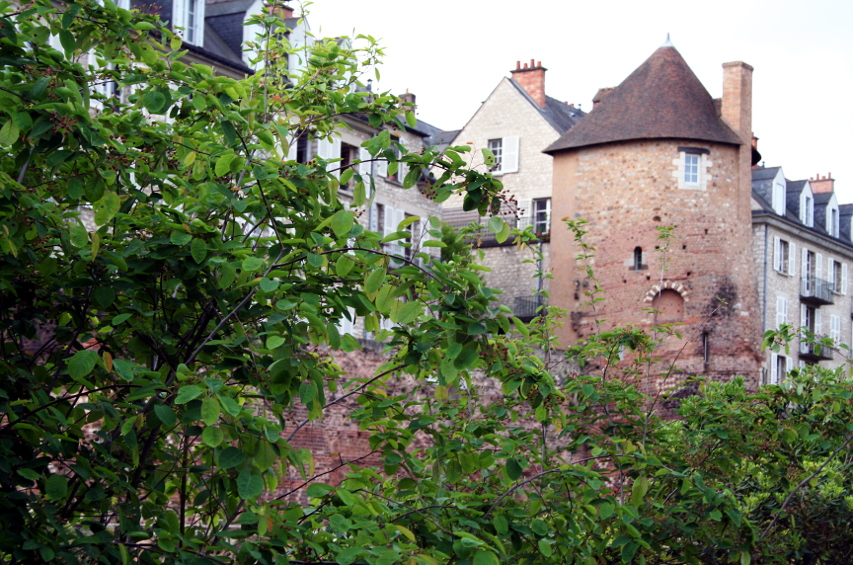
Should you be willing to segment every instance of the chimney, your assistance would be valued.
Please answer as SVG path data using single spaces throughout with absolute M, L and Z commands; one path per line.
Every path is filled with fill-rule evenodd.
M 817 175 L 815 179 L 810 179 L 810 185 L 814 193 L 826 193 L 834 191 L 834 181 L 831 172 L 823 176 Z
M 532 58 L 529 66 L 525 63 L 523 69 L 520 61 L 517 61 L 516 69 L 511 71 L 512 77 L 528 94 L 540 108 L 546 108 L 545 81 L 545 74 L 546 68 L 542 67 L 541 62 L 535 62 Z
M 293 17 L 293 9 L 289 6 L 285 4 L 277 5 L 279 4 L 272 4 L 269 8 L 271 14 L 277 15 L 283 20 L 285 20 Z
M 407 89 L 405 93 L 399 96 L 404 105 L 408 105 L 412 107 L 410 109 L 414 110 L 416 104 L 416 98 L 415 94 L 411 93 Z
M 743 62 L 738 62 L 723 63 L 723 93 L 721 107 L 721 116 L 740 136 L 745 143 L 750 143 L 752 136 L 752 81 L 753 67 Z
M 607 87 L 603 88 L 600 88 L 595 95 L 593 99 L 593 109 L 599 106 L 604 100 L 608 94 L 614 90 L 614 87 Z

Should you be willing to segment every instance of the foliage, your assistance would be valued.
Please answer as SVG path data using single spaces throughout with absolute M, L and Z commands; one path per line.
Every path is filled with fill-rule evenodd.
M 180 42 L 148 16 L 97 3 L 3 5 L 0 20 L 0 226 L 0 562 L 5 563 L 419 563 L 612 563 L 837 562 L 849 559 L 851 385 L 830 374 L 806 372 L 754 395 L 739 382 L 703 385 L 680 405 L 680 422 L 659 417 L 660 399 L 646 398 L 621 380 L 577 372 L 558 380 L 555 357 L 551 316 L 526 325 L 500 308 L 463 238 L 435 224 L 430 232 L 443 258 L 391 269 L 379 235 L 363 229 L 356 214 L 372 195 L 371 178 L 322 159 L 300 164 L 283 157 L 298 135 L 329 136 L 343 115 L 358 115 L 380 132 L 365 144 L 373 159 L 398 160 L 388 130 L 414 118 L 393 96 L 359 90 L 360 60 L 371 62 L 380 54 L 369 40 L 360 51 L 318 41 L 299 77 L 270 64 L 270 72 L 235 81 L 181 61 Z M 316 420 L 348 398 L 358 402 L 348 417 L 366 432 L 381 469 L 342 460 L 351 470 L 341 484 L 324 484 L 310 452 L 293 441 L 295 413 Z M 485 212 L 500 206 L 500 182 L 466 167 L 464 148 L 404 154 L 407 187 L 418 183 L 428 167 L 439 172 L 429 190 L 438 200 L 464 192 L 466 208 Z M 369 331 L 389 319 L 387 363 L 369 380 L 344 376 L 333 357 L 359 345 L 337 328 L 353 312 Z M 652 356 L 656 339 L 630 328 L 596 336 L 573 353 L 590 360 L 626 346 Z M 114 81 L 133 91 L 127 103 L 103 95 L 102 83 Z M 338 198 L 338 187 L 353 178 L 353 205 Z M 278 19 L 270 14 L 260 19 L 273 40 Z M 385 242 L 409 237 L 406 221 Z M 286 495 L 305 486 L 307 505 Z M 505 238 L 506 226 L 494 219 L 489 227 Z M 513 235 L 524 245 L 534 236 L 528 232 Z M 48 47 L 51 35 L 59 39 L 63 50 Z M 283 487 L 292 476 L 302 476 L 293 489 Z

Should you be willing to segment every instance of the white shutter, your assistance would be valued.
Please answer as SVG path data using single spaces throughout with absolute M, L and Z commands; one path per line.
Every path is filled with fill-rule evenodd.
M 805 304 L 801 304 L 801 308 L 800 327 L 807 326 L 806 309 L 806 308 Z
M 840 341 L 841 322 L 840 317 L 836 315 L 830 315 L 830 338 L 836 343 L 834 344 L 839 344 L 841 340 Z
M 384 208 L 383 228 L 382 235 L 385 236 L 396 231 L 396 223 L 394 223 L 395 214 L 395 210 L 391 207 L 386 205 Z
M 778 236 L 774 236 L 773 240 L 774 242 L 774 249 L 773 268 L 777 271 L 781 271 L 782 264 L 781 249 L 781 240 Z
M 807 248 L 803 247 L 802 250 L 802 277 L 805 278 L 809 276 L 807 263 L 808 261 L 808 252 Z
M 787 299 L 781 296 L 777 296 L 777 304 L 776 323 L 777 329 L 783 324 L 787 323 Z
M 186 29 L 187 23 L 186 19 L 187 9 L 187 3 L 194 0 L 173 0 L 172 20 L 171 25 L 172 29 L 181 28 L 185 31 L 182 32 L 182 38 L 186 40 L 189 34 Z
M 334 137 L 331 139 L 322 139 L 318 140 L 317 151 L 317 156 L 327 161 L 337 160 L 337 162 L 328 167 L 333 171 L 332 175 L 338 178 L 340 175 L 339 167 L 340 165 L 341 141 L 339 137 Z
M 840 293 L 846 295 L 847 293 L 847 263 L 841 263 L 841 286 Z
M 793 275 L 791 276 L 796 276 L 796 263 L 795 259 L 796 255 L 796 244 L 792 241 L 789 245 L 789 255 L 788 274 Z
M 822 275 L 822 261 L 823 257 L 821 253 L 817 253 L 816 255 L 815 274 L 815 278 L 819 280 L 823 278 Z
M 814 332 L 815 336 L 821 335 L 822 313 L 820 309 L 815 309 L 815 323 Z
M 518 211 L 517 209 L 518 217 L 518 228 L 524 229 L 525 227 L 534 225 L 535 221 L 535 213 L 533 207 L 533 199 L 517 199 Z M 513 218 L 509 218 L 508 221 L 512 222 Z
M 379 233 L 378 216 L 378 209 L 379 205 L 373 202 L 370 207 L 369 222 L 368 230 L 375 233 Z
M 286 161 L 294 161 L 297 159 L 298 143 L 298 136 L 294 135 L 291 139 L 287 154 Z
M 370 174 L 372 162 L 370 161 L 371 157 L 369 151 L 363 147 L 359 147 L 359 153 L 358 158 L 360 161 L 358 168 L 358 172 L 361 174 Z
M 778 354 L 774 353 L 771 353 L 770 365 L 770 377 L 769 384 L 778 384 L 778 373 L 777 369 L 778 361 Z
M 519 165 L 519 136 L 509 136 L 502 139 L 502 153 L 501 173 L 513 173 L 518 171 Z
M 790 373 L 793 369 L 793 359 L 791 356 L 787 356 L 786 359 L 786 373 Z

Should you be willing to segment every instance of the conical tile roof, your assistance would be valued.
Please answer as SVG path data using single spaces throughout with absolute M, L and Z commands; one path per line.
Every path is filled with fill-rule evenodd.
M 713 99 L 675 48 L 666 44 L 657 50 L 585 117 L 546 149 L 546 153 L 618 141 L 661 138 L 673 138 L 741 145 L 741 140 L 718 116 Z

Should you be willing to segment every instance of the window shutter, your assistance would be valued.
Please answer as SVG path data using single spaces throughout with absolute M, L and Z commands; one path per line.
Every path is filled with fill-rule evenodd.
M 379 232 L 378 217 L 378 204 L 372 203 L 370 207 L 369 230 L 375 233 Z
M 294 161 L 297 159 L 298 141 L 298 136 L 293 136 L 288 147 L 288 150 L 286 159 L 289 161 Z
M 517 202 L 518 208 L 517 212 L 518 214 L 517 227 L 523 229 L 528 226 L 533 226 L 535 222 L 535 217 L 534 204 L 532 199 L 518 199 Z M 512 225 L 513 218 L 504 218 Z
M 796 246 L 793 241 L 789 243 L 789 253 L 788 274 L 796 277 L 796 263 L 795 259 L 796 255 Z
M 403 184 L 409 169 L 406 163 L 402 159 L 408 152 L 408 150 L 403 140 L 401 138 L 399 141 L 401 146 L 400 151 L 399 157 L 401 160 L 398 163 L 397 178 L 400 183 Z
M 784 316 L 785 309 L 785 305 L 786 299 L 780 296 L 777 296 L 776 313 L 776 327 L 778 327 L 785 323 L 785 314 Z
M 781 240 L 778 236 L 774 236 L 774 253 L 773 268 L 777 271 L 781 271 L 782 262 L 781 251 Z
M 830 315 L 830 337 L 836 344 L 840 343 L 840 331 L 841 321 L 839 316 L 835 315 Z
M 369 151 L 363 147 L 359 147 L 359 151 L 358 158 L 360 161 L 358 168 L 358 172 L 363 175 L 371 173 L 371 157 Z
M 179 28 L 183 28 L 182 37 L 186 40 L 188 36 L 188 31 L 185 29 L 187 24 L 186 20 L 187 6 L 187 2 L 191 1 L 193 0 L 173 0 L 173 5 L 171 27 L 172 29 Z
M 388 164 L 386 159 L 381 159 L 375 162 L 375 176 L 377 177 L 384 178 L 388 176 L 387 167 Z
M 815 309 L 815 323 L 814 332 L 815 336 L 821 335 L 822 313 L 820 309 Z
M 503 137 L 503 152 L 501 170 L 502 173 L 514 173 L 518 171 L 519 165 L 519 137 L 516 136 Z
M 815 279 L 822 279 L 822 262 L 823 256 L 819 253 L 816 254 L 815 275 Z
M 787 356 L 786 359 L 786 373 L 790 373 L 793 369 L 793 359 L 791 356 Z
M 841 263 L 841 286 L 840 293 L 846 295 L 847 293 L 847 263 Z
M 807 324 L 806 312 L 806 308 L 805 304 L 801 304 L 801 310 L 800 327 L 806 326 Z
M 770 377 L 769 384 L 778 384 L 778 371 L 777 367 L 778 363 L 778 354 L 774 353 L 771 353 L 770 368 Z
M 808 255 L 808 251 L 806 247 L 802 247 L 802 263 L 801 261 L 802 268 L 802 277 L 805 278 L 809 276 L 807 267 Z

